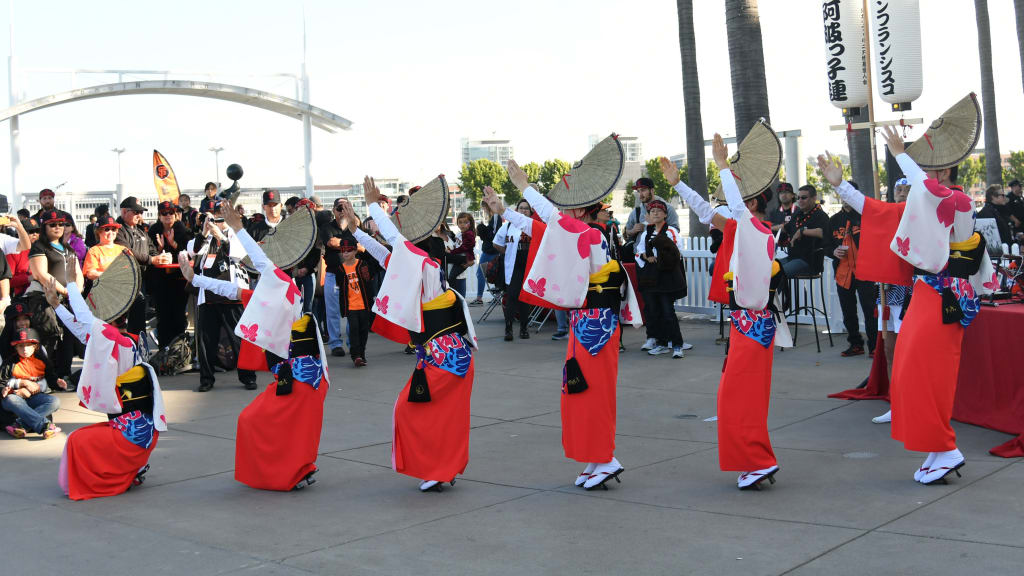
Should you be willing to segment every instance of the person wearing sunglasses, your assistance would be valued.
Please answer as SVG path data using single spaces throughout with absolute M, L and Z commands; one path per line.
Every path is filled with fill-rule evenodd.
M 172 263 L 171 254 L 166 252 L 160 252 L 157 247 L 150 239 L 146 231 L 143 227 L 143 213 L 148 210 L 139 203 L 136 197 L 128 196 L 120 203 L 122 226 L 118 231 L 115 240 L 115 244 L 128 248 L 139 264 L 143 277 L 143 284 L 137 297 L 129 313 L 127 323 L 127 331 L 133 334 L 140 334 L 145 328 L 146 296 L 147 292 L 145 279 L 150 265 L 167 265 Z
M 55 197 L 54 191 L 46 187 L 39 192 L 38 199 L 40 206 L 40 210 L 33 216 L 37 221 L 42 222 L 44 213 L 54 211 L 63 218 L 66 224 L 65 229 L 65 235 L 64 239 L 67 240 L 67 237 L 74 228 L 74 224 L 72 216 L 68 213 L 55 207 L 54 201 Z
M 792 278 L 796 275 L 809 273 L 813 268 L 811 261 L 815 253 L 821 246 L 829 231 L 829 218 L 817 201 L 817 189 L 811 185 L 805 185 L 798 188 L 797 201 L 797 208 L 790 220 L 783 228 L 783 234 L 788 240 L 788 255 L 779 261 L 785 272 L 787 278 Z
M 55 290 L 65 302 L 68 296 L 68 286 L 73 282 L 75 287 L 83 285 L 83 277 L 76 254 L 66 240 L 64 235 L 67 222 L 59 211 L 50 210 L 42 213 L 42 231 L 39 238 L 31 247 L 29 253 L 29 264 L 32 280 L 26 292 L 29 296 L 38 293 L 38 297 L 43 297 L 44 288 L 53 280 Z M 74 339 L 62 334 L 63 330 L 54 320 L 53 325 L 32 327 L 40 331 L 41 340 L 48 356 L 52 359 L 58 377 L 68 381 L 71 371 L 71 365 L 74 352 Z
M 346 332 L 342 330 L 342 317 L 340 301 L 342 288 L 346 286 L 345 275 L 342 265 L 342 249 L 345 242 L 355 243 L 355 238 L 348 230 L 348 218 L 344 209 L 343 199 L 337 199 L 333 205 L 334 218 L 318 228 L 324 251 L 325 270 L 324 289 L 324 299 L 328 337 L 328 347 L 332 356 L 341 357 L 347 355 L 343 345 Z M 355 218 L 354 214 L 350 217 Z
M 1010 226 L 1005 216 L 1008 199 L 1001 185 L 993 184 L 986 189 L 984 204 L 976 215 L 976 219 L 981 219 L 990 218 L 995 220 L 1000 238 L 1000 241 L 1008 245 L 1012 243 L 1013 237 Z

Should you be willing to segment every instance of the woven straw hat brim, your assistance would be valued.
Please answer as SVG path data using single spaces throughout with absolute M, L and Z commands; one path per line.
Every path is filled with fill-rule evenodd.
M 94 316 L 108 323 L 127 314 L 139 293 L 141 286 L 141 271 L 136 259 L 126 250 L 119 254 L 94 282 L 86 300 Z
M 623 151 L 616 134 L 612 134 L 597 144 L 583 159 L 576 163 L 564 177 L 554 185 L 547 195 L 549 201 L 562 208 L 577 208 L 589 206 L 599 202 L 611 193 L 622 174 L 624 161 Z
M 400 197 L 391 215 L 391 220 L 405 238 L 412 243 L 416 243 L 432 234 L 440 225 L 447 215 L 449 208 L 450 194 L 444 174 L 439 176 L 410 196 Z
M 763 118 L 758 120 L 741 142 L 736 153 L 730 159 L 730 166 L 744 201 L 757 196 L 771 185 L 776 177 L 781 166 L 782 158 L 781 143 L 769 124 Z M 713 195 L 719 201 L 725 201 L 724 191 L 720 183 Z
M 317 238 L 317 226 L 314 215 L 308 206 L 302 206 L 291 215 L 282 221 L 268 232 L 261 242 L 261 247 L 265 255 L 277 268 L 285 270 L 293 267 L 303 260 L 313 247 Z M 250 259 L 247 255 L 242 261 L 242 265 L 251 272 L 256 272 Z
M 979 140 L 982 126 L 982 112 L 976 95 L 972 92 L 955 104 L 931 124 L 923 136 L 907 147 L 906 152 L 922 169 L 938 170 L 958 165 L 972 153 Z

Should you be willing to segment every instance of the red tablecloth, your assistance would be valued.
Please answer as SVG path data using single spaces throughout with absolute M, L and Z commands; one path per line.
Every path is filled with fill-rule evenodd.
M 978 315 L 964 333 L 961 362 L 953 415 L 955 420 L 1020 436 L 991 450 L 992 454 L 1005 457 L 1024 456 L 1024 373 L 1014 370 L 1021 367 L 1021 345 L 1020 331 L 1024 324 L 1024 305 L 1015 304 L 996 307 L 982 307 Z

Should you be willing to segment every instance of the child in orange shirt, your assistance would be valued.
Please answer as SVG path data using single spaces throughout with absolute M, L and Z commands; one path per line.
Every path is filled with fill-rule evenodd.
M 346 280 L 344 289 L 339 290 L 339 301 L 341 315 L 348 319 L 349 335 L 351 344 L 350 353 L 355 367 L 366 366 L 365 350 L 371 323 L 374 315 L 371 311 L 376 290 L 373 280 L 375 273 L 374 268 L 379 266 L 373 258 L 359 256 L 358 244 L 352 237 L 346 237 L 341 240 L 340 248 L 342 259 L 341 271 Z

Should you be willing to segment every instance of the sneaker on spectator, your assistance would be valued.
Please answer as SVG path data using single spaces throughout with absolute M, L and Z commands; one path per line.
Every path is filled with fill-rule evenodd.
M 51 438 L 60 432 L 62 430 L 53 423 L 49 423 L 46 429 L 41 433 L 44 439 L 48 439 Z
M 856 356 L 864 354 L 864 350 L 863 346 L 857 345 L 852 345 L 840 354 L 843 357 L 849 357 Z
M 658 355 L 666 354 L 672 352 L 672 348 L 668 346 L 657 345 L 648 351 L 648 354 L 653 356 Z
M 482 299 L 478 298 L 473 300 L 468 303 L 469 306 L 482 306 L 484 303 Z
M 331 349 L 331 355 L 337 357 L 342 357 L 346 356 L 346 351 L 343 346 L 339 346 Z
M 684 346 L 672 347 L 672 358 L 684 358 Z
M 19 421 L 14 424 L 6 426 L 5 431 L 11 436 L 15 438 L 19 439 L 26 438 L 27 432 L 22 426 Z
M 552 336 L 552 340 L 564 340 L 568 338 L 568 333 L 566 332 L 555 332 Z
M 690 350 L 694 347 L 691 343 L 684 342 L 681 347 L 683 351 Z
M 648 351 L 653 349 L 657 346 L 657 342 L 655 338 L 648 338 L 644 344 L 641 348 L 642 351 Z

